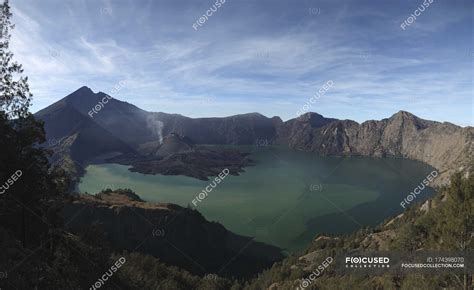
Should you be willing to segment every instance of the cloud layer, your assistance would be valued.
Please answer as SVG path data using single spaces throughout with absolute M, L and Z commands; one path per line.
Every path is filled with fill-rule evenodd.
M 120 81 L 126 80 L 126 86 L 115 97 L 133 103 L 146 110 L 178 113 L 190 116 L 221 116 L 250 112 L 260 112 L 268 116 L 280 115 L 283 119 L 293 118 L 298 110 L 330 79 L 335 83 L 330 91 L 318 100 L 311 109 L 327 116 L 362 121 L 387 117 L 399 110 L 406 110 L 425 118 L 473 126 L 473 94 L 472 1 L 435 1 L 404 31 L 399 25 L 423 2 L 413 1 L 339 1 L 227 0 L 197 31 L 191 26 L 216 1 L 62 1 L 17 0 L 13 5 L 14 23 L 12 46 L 16 59 L 23 64 L 35 97 L 33 111 L 39 110 L 85 84 L 94 90 L 108 92 Z

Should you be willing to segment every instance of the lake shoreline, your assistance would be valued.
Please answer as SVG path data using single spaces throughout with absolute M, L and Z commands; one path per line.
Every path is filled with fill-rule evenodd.
M 208 220 L 218 221 L 230 230 L 239 234 L 255 237 L 259 241 L 275 245 L 293 252 L 303 248 L 317 233 L 326 233 L 338 228 L 347 234 L 363 226 L 386 219 L 386 212 L 397 213 L 400 199 L 410 191 L 418 177 L 422 178 L 432 168 L 420 162 L 403 159 L 386 159 L 367 157 L 350 157 L 318 156 L 312 153 L 295 151 L 290 149 L 269 146 L 253 150 L 250 156 L 257 164 L 248 168 L 239 176 L 230 175 L 213 190 L 206 199 L 201 202 L 198 209 Z M 81 180 L 77 189 L 91 193 L 98 192 L 106 187 L 115 188 L 131 188 L 144 200 L 152 202 L 167 202 L 185 206 L 192 206 L 192 201 L 210 182 L 183 176 L 145 175 L 129 171 L 129 167 L 115 164 L 94 164 L 87 167 L 85 176 Z M 350 220 L 346 214 L 353 215 L 360 225 Z M 347 223 L 352 223 L 352 227 L 344 227 Z M 365 208 L 365 212 L 356 209 L 360 207 Z M 247 146 L 244 150 L 252 149 Z

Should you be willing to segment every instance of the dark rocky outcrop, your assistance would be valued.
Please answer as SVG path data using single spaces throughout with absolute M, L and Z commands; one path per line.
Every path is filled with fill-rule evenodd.
M 126 165 L 131 165 L 130 171 L 146 174 L 178 175 L 182 175 L 208 181 L 210 177 L 216 176 L 227 169 L 231 175 L 238 175 L 242 172 L 244 167 L 256 164 L 248 157 L 249 153 L 244 152 L 234 149 L 223 149 L 221 148 L 196 145 L 188 138 L 172 132 L 172 134 L 164 137 L 161 143 L 159 141 L 149 142 L 140 146 L 139 153 L 117 155 L 104 161 Z
M 237 235 L 227 230 L 219 223 L 207 221 L 198 211 L 172 204 L 162 203 L 150 203 L 142 201 L 137 195 L 127 190 L 121 190 L 113 192 L 109 190 L 101 193 L 96 196 L 81 194 L 65 205 L 63 215 L 65 220 L 72 220 L 68 225 L 70 231 L 79 234 L 92 225 L 99 225 L 105 234 L 107 240 L 115 250 L 137 251 L 157 257 L 165 263 L 178 266 L 194 273 L 202 275 L 214 273 L 226 276 L 249 277 L 270 266 L 283 258 L 281 250 L 276 247 L 257 242 L 251 238 Z
M 160 157 L 165 157 L 173 154 L 180 153 L 186 153 L 190 152 L 195 151 L 196 147 L 193 141 L 187 137 L 175 133 L 171 133 L 171 134 L 164 137 L 161 141 L 159 140 L 145 143 L 139 146 L 139 150 L 140 154 L 144 155 Z
M 238 175 L 244 171 L 244 167 L 256 165 L 248 156 L 249 154 L 238 150 L 228 149 L 212 149 L 205 147 L 199 147 L 189 151 L 173 153 L 163 157 L 154 155 L 146 156 L 135 154 L 125 154 L 113 157 L 104 161 L 125 165 L 131 165 L 130 171 L 146 174 L 179 175 L 187 176 L 207 181 L 211 177 L 216 176 L 227 169 L 231 175 Z

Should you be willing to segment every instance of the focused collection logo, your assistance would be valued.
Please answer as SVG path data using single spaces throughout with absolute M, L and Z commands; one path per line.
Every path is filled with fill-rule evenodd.
M 348 268 L 389 268 L 390 266 L 390 258 L 388 257 L 373 257 L 361 256 L 358 256 L 354 257 L 345 257 L 345 267 Z

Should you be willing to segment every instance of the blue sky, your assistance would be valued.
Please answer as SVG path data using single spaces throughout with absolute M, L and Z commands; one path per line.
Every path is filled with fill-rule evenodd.
M 314 102 L 310 109 L 325 116 L 362 121 L 388 117 L 400 110 L 405 110 L 427 119 L 446 121 L 465 126 L 474 124 L 473 89 L 473 0 L 434 0 L 411 25 L 402 30 L 401 25 L 424 2 L 417 0 L 329 1 L 303 0 L 227 0 L 196 30 L 192 26 L 217 0 L 172 0 L 168 1 L 136 0 L 83 0 L 71 1 L 49 0 L 15 0 L 10 3 L 13 8 L 15 28 L 11 46 L 17 60 L 23 64 L 34 96 L 33 112 L 43 108 L 84 85 L 134 104 L 146 110 L 181 114 L 193 117 L 220 116 L 252 112 L 259 112 L 269 117 L 279 115 L 285 120 L 293 117 L 326 82 L 331 81 L 335 84 Z M 122 89 L 112 94 L 113 88 L 123 81 Z

